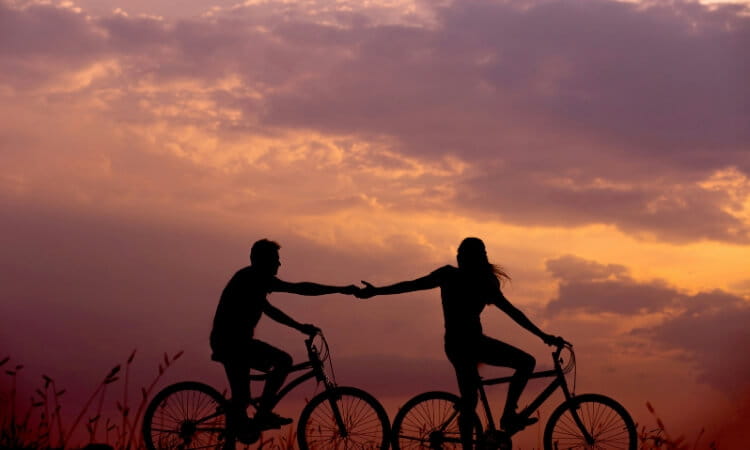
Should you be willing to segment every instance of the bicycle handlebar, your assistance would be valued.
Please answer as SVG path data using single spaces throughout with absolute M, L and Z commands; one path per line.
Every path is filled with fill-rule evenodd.
M 307 338 L 304 340 L 306 348 L 310 351 L 311 351 L 314 346 L 313 343 L 316 337 L 319 336 L 325 341 L 322 330 L 318 329 L 315 333 L 311 334 L 309 334 Z
M 570 343 L 561 338 L 562 339 L 562 343 L 561 344 L 557 344 L 555 345 L 556 349 L 553 353 L 553 357 L 555 361 L 557 361 L 563 349 L 567 348 L 568 349 L 572 352 L 573 344 Z

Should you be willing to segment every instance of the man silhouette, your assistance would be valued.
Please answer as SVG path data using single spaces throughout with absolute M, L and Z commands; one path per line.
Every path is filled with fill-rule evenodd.
M 269 372 L 255 415 L 256 424 L 262 428 L 275 428 L 291 423 L 291 419 L 282 417 L 272 412 L 276 399 L 275 395 L 281 387 L 292 365 L 292 359 L 289 354 L 264 342 L 254 338 L 254 330 L 263 314 L 280 323 L 296 329 L 311 336 L 320 330 L 313 325 L 299 323 L 269 303 L 266 295 L 273 292 L 285 292 L 309 296 L 337 293 L 352 295 L 358 291 L 357 286 L 331 286 L 308 282 L 291 283 L 278 279 L 276 275 L 281 264 L 279 254 L 280 244 L 263 238 L 253 244 L 250 254 L 251 265 L 237 271 L 223 290 L 216 312 L 210 337 L 210 344 L 213 351 L 212 359 L 221 362 L 224 366 L 231 390 L 230 409 L 228 416 L 228 426 L 235 427 L 242 442 L 242 433 L 250 422 L 246 411 L 250 403 L 249 370 L 254 369 Z

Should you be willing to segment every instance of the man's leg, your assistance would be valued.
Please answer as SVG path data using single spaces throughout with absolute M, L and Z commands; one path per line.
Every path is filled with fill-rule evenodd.
M 504 410 L 501 421 L 503 428 L 507 427 L 504 425 L 524 427 L 536 421 L 526 421 L 518 424 L 516 411 L 519 399 L 528 381 L 529 377 L 533 372 L 535 365 L 535 361 L 534 357 L 523 351 L 510 345 L 494 339 L 485 336 L 482 341 L 481 350 L 481 361 L 488 364 L 498 366 L 509 367 L 516 370 L 509 384 L 508 393 Z
M 250 353 L 251 367 L 268 373 L 260 400 L 258 404 L 258 411 L 255 418 L 265 418 L 269 417 L 283 424 L 291 422 L 290 419 L 271 417 L 271 411 L 276 405 L 278 399 L 276 395 L 282 386 L 292 366 L 292 359 L 289 354 L 266 343 L 258 340 L 253 340 L 250 349 Z
M 230 387 L 231 394 L 230 403 L 231 413 L 236 417 L 247 417 L 247 408 L 250 403 L 249 381 L 248 377 L 250 368 L 246 361 L 238 359 L 224 361 L 223 363 Z

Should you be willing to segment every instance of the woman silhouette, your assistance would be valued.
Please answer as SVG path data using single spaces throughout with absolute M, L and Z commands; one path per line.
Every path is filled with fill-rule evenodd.
M 479 238 L 469 237 L 461 242 L 457 254 L 458 267 L 446 265 L 423 277 L 382 287 L 376 287 L 364 281 L 365 288 L 355 295 L 360 298 L 369 298 L 376 295 L 388 295 L 440 287 L 445 327 L 445 353 L 455 369 L 461 398 L 459 425 L 464 450 L 472 449 L 471 437 L 472 431 L 471 418 L 477 403 L 479 378 L 478 363 L 514 368 L 515 372 L 509 386 L 507 398 L 500 424 L 503 429 L 519 430 L 535 422 L 536 418 L 524 419 L 516 413 L 518 400 L 535 366 L 535 359 L 525 352 L 508 344 L 484 335 L 479 316 L 487 304 L 494 304 L 521 326 L 539 337 L 548 345 L 558 345 L 565 341 L 561 338 L 544 333 L 506 299 L 501 290 L 501 282 L 511 278 L 501 268 L 489 262 L 484 244 Z

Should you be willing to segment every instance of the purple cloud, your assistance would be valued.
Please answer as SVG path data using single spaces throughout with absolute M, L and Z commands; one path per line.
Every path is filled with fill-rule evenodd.
M 691 356 L 698 370 L 698 380 L 730 394 L 740 392 L 747 387 L 747 381 L 750 377 L 750 360 L 744 350 L 750 345 L 750 331 L 747 326 L 750 321 L 750 305 L 743 299 L 721 291 L 713 291 L 686 298 L 683 304 L 686 310 L 667 319 L 657 326 L 634 330 L 633 334 L 650 338 L 655 342 L 669 349 L 680 350 Z
M 661 281 L 640 282 L 630 277 L 629 270 L 624 266 L 612 264 L 606 265 L 572 256 L 565 256 L 547 262 L 547 271 L 560 281 L 558 296 L 547 305 L 547 313 L 558 317 L 565 312 L 584 311 L 591 313 L 612 313 L 624 316 L 634 316 L 645 313 L 664 313 L 664 319 L 656 325 L 636 329 L 630 332 L 631 336 L 645 337 L 662 349 L 682 351 L 694 364 L 698 374 L 698 380 L 728 392 L 738 392 L 747 385 L 747 380 L 750 375 L 750 360 L 744 352 L 737 353 L 737 349 L 750 346 L 750 331 L 746 330 L 750 319 L 750 303 L 742 297 L 720 290 L 687 294 Z
M 468 1 L 431 9 L 432 23 L 406 15 L 391 21 L 377 8 L 348 11 L 322 0 L 314 10 L 301 5 L 264 3 L 219 10 L 210 15 L 172 21 L 119 14 L 93 16 L 50 5 L 32 4 L 24 9 L 0 2 L 0 79 L 18 92 L 29 92 L 61 74 L 82 70 L 93 62 L 114 57 L 119 69 L 78 94 L 102 98 L 96 89 L 113 89 L 119 93 L 107 100 L 111 116 L 133 123 L 151 124 L 157 118 L 150 104 L 182 106 L 190 98 L 210 99 L 216 110 L 239 110 L 241 118 L 211 118 L 211 126 L 219 132 L 265 135 L 300 129 L 372 142 L 385 142 L 393 153 L 435 163 L 451 155 L 468 165 L 468 171 L 439 180 L 455 194 L 437 204 L 400 196 L 394 207 L 447 209 L 521 225 L 577 226 L 608 223 L 629 234 L 673 242 L 707 240 L 750 243 L 750 225 L 731 212 L 740 204 L 727 190 L 711 190 L 699 185 L 717 171 L 733 167 L 741 177 L 750 174 L 750 120 L 746 112 L 750 106 L 750 64 L 744 56 L 750 46 L 750 18 L 744 6 L 703 6 L 697 3 L 639 4 L 582 0 L 562 3 L 537 2 L 518 4 Z M 182 114 L 168 120 L 206 128 L 207 116 Z M 170 82 L 188 80 L 202 86 L 200 92 L 169 90 Z M 239 80 L 240 86 L 222 87 L 218 81 L 231 76 Z M 50 96 L 44 101 L 69 102 L 72 95 Z M 366 194 L 383 194 L 374 185 L 359 187 Z M 378 162 L 383 156 L 371 155 L 362 164 Z M 425 190 L 436 180 L 424 179 Z M 139 89 L 143 82 L 154 89 Z
M 580 310 L 592 313 L 612 313 L 624 315 L 632 315 L 644 312 L 658 312 L 686 297 L 661 281 L 645 283 L 639 282 L 632 279 L 627 268 L 621 265 L 610 264 L 606 265 L 568 255 L 547 261 L 546 268 L 559 282 L 558 296 L 547 305 L 547 313 L 558 314 L 563 312 Z

